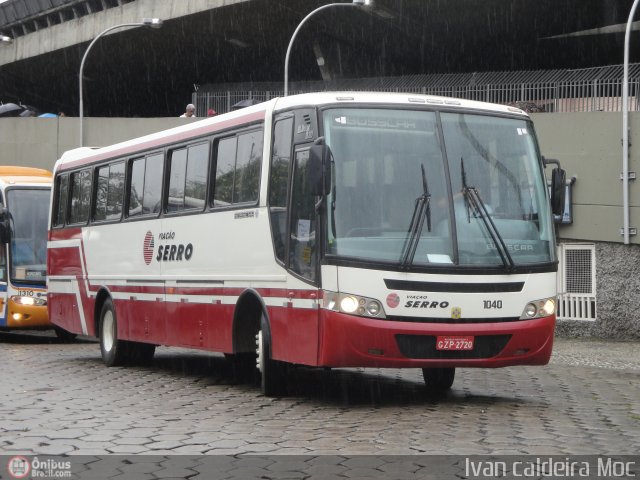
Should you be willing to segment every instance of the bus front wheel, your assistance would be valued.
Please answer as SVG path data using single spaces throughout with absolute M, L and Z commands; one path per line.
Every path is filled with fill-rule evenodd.
M 286 364 L 271 359 L 271 340 L 267 325 L 266 319 L 262 316 L 261 323 L 261 327 L 256 336 L 256 347 L 257 357 L 256 362 L 259 372 L 261 388 L 262 393 L 266 396 L 276 396 L 283 395 L 286 391 Z
M 450 389 L 454 381 L 455 375 L 455 368 L 423 368 L 422 371 L 424 381 L 428 389 L 434 391 L 442 391 Z
M 107 299 L 102 307 L 100 315 L 100 326 L 99 330 L 100 336 L 100 345 L 102 358 L 105 364 L 110 367 L 125 364 L 128 354 L 126 342 L 118 339 L 116 311 L 113 306 L 111 299 Z

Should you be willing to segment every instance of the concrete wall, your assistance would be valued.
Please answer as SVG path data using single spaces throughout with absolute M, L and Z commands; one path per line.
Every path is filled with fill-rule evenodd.
M 567 177 L 575 176 L 577 180 L 573 188 L 573 204 L 574 224 L 560 227 L 560 238 L 610 242 L 623 242 L 620 230 L 623 226 L 622 191 L 622 183 L 620 177 L 622 170 L 622 114 L 609 112 L 532 114 L 543 155 L 550 158 L 557 158 L 567 172 Z M 630 170 L 640 172 L 640 113 L 630 113 L 631 138 L 630 159 Z M 630 226 L 640 228 L 640 186 L 639 181 L 630 182 Z M 629 240 L 635 244 L 640 244 L 640 237 L 634 236 Z
M 51 170 L 55 162 L 64 151 L 75 148 L 79 145 L 79 118 L 60 117 L 58 118 L 0 118 L 0 165 L 18 165 L 39 167 Z M 193 120 L 177 118 L 84 118 L 85 146 L 104 146 L 173 127 Z

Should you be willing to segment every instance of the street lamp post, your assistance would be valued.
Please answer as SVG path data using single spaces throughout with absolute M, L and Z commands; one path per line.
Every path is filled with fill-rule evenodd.
M 291 38 L 286 52 L 284 72 L 284 96 L 288 96 L 288 67 L 290 54 L 294 40 L 304 23 L 316 13 L 331 7 L 373 7 L 373 0 L 352 0 L 352 3 L 333 3 L 321 6 L 308 14 L 298 25 Z
M 639 0 L 635 0 L 630 11 L 625 32 L 623 68 L 623 97 L 622 101 L 623 125 L 622 139 L 623 153 L 623 157 L 622 161 L 623 165 L 622 179 L 623 183 L 623 232 L 624 244 L 629 244 L 630 227 L 629 202 L 629 108 L 628 104 L 629 94 L 629 53 L 630 35 L 632 28 L 633 19 Z
M 82 58 L 79 73 L 79 116 L 80 126 L 79 139 L 80 146 L 84 146 L 83 113 L 83 72 L 85 61 L 89 52 L 98 39 L 107 33 L 113 30 L 127 27 L 146 26 L 154 28 L 160 28 L 162 25 L 162 20 L 157 18 L 144 18 L 141 22 L 125 23 L 113 26 L 106 29 L 96 36 L 87 48 Z

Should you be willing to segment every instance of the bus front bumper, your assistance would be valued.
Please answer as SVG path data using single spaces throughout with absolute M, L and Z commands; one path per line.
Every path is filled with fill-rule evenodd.
M 9 299 L 7 311 L 7 322 L 6 326 L 9 328 L 26 328 L 38 328 L 42 327 L 47 328 L 53 327 L 49 320 L 46 304 L 42 306 L 24 305 L 19 304 Z
M 555 325 L 555 315 L 532 320 L 505 322 L 469 323 L 425 323 L 382 320 L 354 316 L 322 309 L 319 366 L 330 367 L 384 367 L 393 368 L 416 367 L 467 367 L 490 368 L 518 365 L 543 365 L 548 363 L 551 355 Z M 474 346 L 472 350 L 437 350 L 436 345 L 437 336 L 458 337 L 474 337 Z

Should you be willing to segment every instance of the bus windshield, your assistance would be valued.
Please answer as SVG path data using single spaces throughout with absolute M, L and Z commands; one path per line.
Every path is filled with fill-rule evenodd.
M 325 110 L 323 119 L 325 140 L 332 152 L 332 188 L 328 199 L 327 254 L 359 260 L 392 263 L 405 268 L 436 266 L 517 267 L 554 261 L 554 237 L 544 178 L 531 125 L 524 119 L 477 114 L 409 110 L 340 108 Z M 423 224 L 414 229 L 417 220 Z
M 14 188 L 7 191 L 7 206 L 10 214 L 11 230 L 10 261 L 10 279 L 15 284 L 44 285 L 46 280 L 46 250 L 48 209 L 50 193 L 50 189 L 42 189 L 28 188 L 22 189 Z

